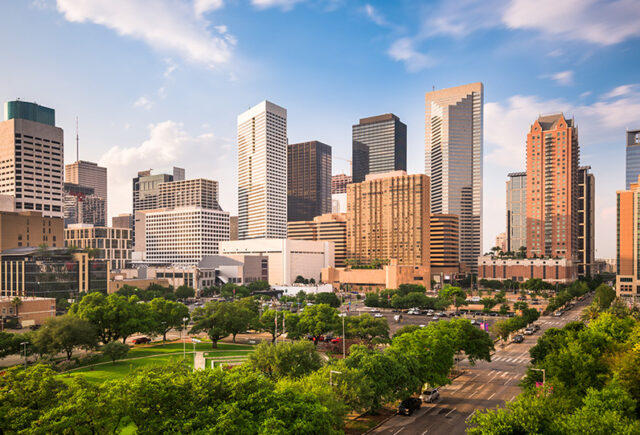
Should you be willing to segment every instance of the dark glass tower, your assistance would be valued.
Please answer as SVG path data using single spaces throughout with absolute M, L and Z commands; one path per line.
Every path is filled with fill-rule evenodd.
M 314 217 L 331 212 L 331 180 L 332 152 L 330 146 L 318 141 L 306 142 L 288 145 L 288 176 L 288 201 L 287 208 L 288 222 L 313 220 Z
M 627 130 L 626 163 L 626 189 L 629 190 L 632 183 L 637 183 L 638 179 L 638 175 L 640 175 L 640 130 Z
M 359 124 L 353 125 L 352 130 L 352 147 L 353 183 L 364 181 L 366 175 L 370 173 L 382 173 L 397 170 L 407 170 L 407 126 L 397 117 L 391 113 L 372 117 L 360 119 Z

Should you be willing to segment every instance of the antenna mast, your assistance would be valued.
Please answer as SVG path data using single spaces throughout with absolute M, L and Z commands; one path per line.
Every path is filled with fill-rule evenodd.
M 76 147 L 77 161 L 79 161 L 79 138 L 78 121 L 78 117 L 76 117 Z

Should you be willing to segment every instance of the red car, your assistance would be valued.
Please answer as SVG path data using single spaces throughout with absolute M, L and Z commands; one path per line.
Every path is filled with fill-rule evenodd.
M 151 342 L 151 339 L 147 337 L 139 337 L 133 340 L 133 344 L 146 344 Z
M 342 342 L 342 338 L 341 337 L 337 337 L 332 339 L 329 341 L 332 343 L 340 343 Z

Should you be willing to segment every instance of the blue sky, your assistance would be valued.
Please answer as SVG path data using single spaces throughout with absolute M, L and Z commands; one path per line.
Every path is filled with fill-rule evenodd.
M 236 116 L 265 98 L 288 109 L 289 142 L 317 139 L 333 146 L 334 157 L 350 158 L 351 127 L 359 118 L 393 111 L 408 125 L 409 173 L 424 171 L 424 92 L 482 80 L 485 86 L 484 147 L 484 250 L 488 250 L 505 226 L 505 174 L 524 168 L 526 130 L 540 113 L 562 112 L 575 117 L 580 133 L 581 165 L 591 165 L 596 177 L 596 257 L 615 256 L 615 190 L 624 188 L 624 145 L 626 128 L 640 128 L 640 7 L 637 0 L 600 1 L 596 0 L 415 1 L 297 0 L 7 0 L 1 5 L 0 36 L 5 43 L 0 71 L 0 101 L 21 97 L 56 109 L 57 124 L 65 129 L 66 162 L 75 161 L 75 116 L 80 118 L 81 158 L 100 162 L 109 168 L 109 215 L 131 211 L 131 179 L 139 169 L 184 166 L 188 177 L 207 177 L 220 181 L 222 207 L 236 212 Z M 334 158 L 334 174 L 350 170 L 346 162 Z

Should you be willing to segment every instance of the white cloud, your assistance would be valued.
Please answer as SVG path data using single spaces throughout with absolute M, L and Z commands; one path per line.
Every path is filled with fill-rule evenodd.
M 131 211 L 131 179 L 141 170 L 152 168 L 165 168 L 175 166 L 187 168 L 187 178 L 203 177 L 219 181 L 225 187 L 221 187 L 221 204 L 225 207 L 235 208 L 236 201 L 234 197 L 236 180 L 233 148 L 229 141 L 217 137 L 211 132 L 195 136 L 186 131 L 183 124 L 170 120 L 149 126 L 149 138 L 138 146 L 126 147 L 114 146 L 99 158 L 99 164 L 109 168 L 109 209 L 111 215 Z
M 194 8 L 195 12 L 199 17 L 206 13 L 215 10 L 222 8 L 224 4 L 223 0 L 194 0 Z
M 388 23 L 384 17 L 375 7 L 370 4 L 366 4 L 363 8 L 363 11 L 368 18 L 376 24 L 383 27 L 388 25 Z
M 566 0 L 559 2 L 555 0 L 512 0 L 505 10 L 502 17 L 504 25 L 513 29 L 535 29 L 547 35 L 558 36 L 563 36 L 569 39 L 584 41 L 600 45 L 612 45 L 628 39 L 640 36 L 640 9 L 637 0 Z
M 292 9 L 298 3 L 304 2 L 306 0 L 251 0 L 252 5 L 260 9 L 275 8 L 279 8 L 284 11 L 288 11 Z
M 569 70 L 565 70 L 567 71 L 562 71 L 557 73 L 544 75 L 540 77 L 544 78 L 548 78 L 553 80 L 560 85 L 565 86 L 571 85 L 573 82 L 573 71 Z
M 229 61 L 234 43 L 228 38 L 212 35 L 208 28 L 209 23 L 201 15 L 197 14 L 192 4 L 176 0 L 57 0 L 57 8 L 69 22 L 92 22 L 110 28 L 119 34 L 143 41 L 159 52 L 175 53 L 190 61 L 200 63 L 210 67 L 217 67 Z M 204 2 L 210 5 L 213 2 Z
M 592 93 L 592 91 L 585 91 L 580 94 L 580 98 L 585 98 L 591 95 Z
M 603 95 L 603 98 L 608 99 L 614 98 L 622 96 L 629 95 L 635 93 L 640 85 L 638 84 L 629 84 L 623 85 L 617 87 L 613 89 L 609 92 Z
M 417 51 L 415 47 L 415 42 L 410 38 L 400 38 L 393 43 L 387 52 L 390 57 L 395 60 L 404 62 L 406 69 L 410 72 L 416 72 L 432 66 L 436 64 L 436 62 L 432 57 L 427 54 Z
M 141 108 L 146 109 L 144 110 L 149 110 L 153 107 L 153 103 L 150 99 L 145 96 L 141 96 L 133 103 L 134 107 Z
M 167 64 L 167 68 L 166 68 L 164 73 L 164 77 L 168 79 L 172 76 L 173 72 L 177 70 L 178 69 L 178 65 L 170 58 L 166 58 L 165 61 Z

